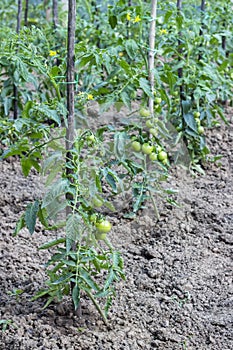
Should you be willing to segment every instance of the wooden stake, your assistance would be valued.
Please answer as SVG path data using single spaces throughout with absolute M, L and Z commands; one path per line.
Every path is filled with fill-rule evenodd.
M 154 53 L 155 45 L 155 38 L 156 26 L 157 6 L 157 0 L 152 0 L 151 13 L 151 19 L 149 35 L 149 46 L 148 61 L 149 77 L 149 81 L 151 89 L 152 95 L 154 91 L 154 69 L 155 51 Z M 153 97 L 149 97 L 149 110 L 151 115 L 155 114 L 154 113 L 154 99 Z

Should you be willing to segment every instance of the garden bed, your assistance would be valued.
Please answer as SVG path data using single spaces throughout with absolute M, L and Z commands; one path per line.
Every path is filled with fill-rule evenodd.
M 1 269 L 0 294 L 1 312 L 0 319 L 11 321 L 5 332 L 1 332 L 0 345 L 1 350 L 39 350 L 56 349 L 127 350 L 148 349 L 171 350 L 192 349 L 205 350 L 228 350 L 233 348 L 232 316 L 232 264 L 233 196 L 232 192 L 233 134 L 232 126 L 209 130 L 208 142 L 214 154 L 222 154 L 221 167 L 216 164 L 206 164 L 206 176 L 197 175 L 193 177 L 181 168 L 174 168 L 171 186 L 179 191 L 177 198 L 181 208 L 160 205 L 161 219 L 157 221 L 151 208 L 143 210 L 135 220 L 113 219 L 113 229 L 110 235 L 113 244 L 122 254 L 125 262 L 126 282 L 120 282 L 117 287 L 117 294 L 109 314 L 109 329 L 105 326 L 89 300 L 82 299 L 82 318 L 72 315 L 70 300 L 65 300 L 60 304 L 51 304 L 47 309 L 42 310 L 44 300 L 30 301 L 32 297 L 38 289 L 43 287 L 46 277 L 43 263 L 49 256 L 49 252 L 39 251 L 38 247 L 48 240 L 48 234 L 38 228 L 32 236 L 25 230 L 16 237 L 12 237 L 12 232 L 21 212 L 32 198 L 40 196 L 43 189 L 39 177 L 33 172 L 26 180 L 22 175 L 19 162 L 15 160 L 0 162 L 0 230 L 1 238 L 0 263 Z

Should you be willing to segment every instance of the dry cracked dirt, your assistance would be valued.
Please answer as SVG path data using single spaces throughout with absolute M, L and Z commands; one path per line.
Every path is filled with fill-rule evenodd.
M 82 319 L 72 315 L 69 298 L 60 304 L 51 304 L 47 309 L 42 310 L 44 300 L 30 301 L 32 297 L 38 289 L 42 288 L 46 279 L 44 263 L 49 256 L 48 252 L 38 250 L 39 245 L 51 238 L 38 228 L 32 236 L 25 230 L 16 237 L 11 236 L 18 217 L 32 199 L 41 195 L 43 187 L 37 174 L 33 173 L 27 178 L 23 177 L 18 159 L 10 162 L 5 160 L 0 163 L 0 293 L 0 319 L 12 321 L 5 331 L 0 331 L 0 350 L 7 350 L 135 350 L 139 349 L 148 350 L 233 350 L 233 293 L 232 280 L 233 182 L 232 177 L 233 151 L 233 131 L 232 126 L 212 129 L 208 133 L 208 142 L 213 154 L 222 154 L 221 165 L 211 163 L 205 166 L 206 176 L 196 174 L 195 178 L 178 166 L 174 171 L 169 184 L 179 191 L 177 197 L 180 207 L 173 207 L 168 204 L 160 204 L 161 217 L 159 222 L 150 208 L 142 211 L 136 219 L 130 220 L 115 217 L 113 221 L 114 225 L 110 237 L 116 248 L 121 252 L 125 263 L 126 281 L 117 284 L 117 295 L 109 315 L 110 327 L 106 328 L 90 301 L 82 299 Z M 14 293 L 18 288 L 24 292 L 17 297 Z

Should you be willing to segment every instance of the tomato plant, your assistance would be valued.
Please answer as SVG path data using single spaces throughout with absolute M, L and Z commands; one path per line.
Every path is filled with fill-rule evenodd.
M 186 147 L 190 158 L 187 167 L 192 170 L 202 172 L 201 164 L 210 156 L 205 137 L 207 128 L 214 127 L 220 118 L 227 123 L 221 103 L 232 99 L 233 73 L 231 0 L 219 0 L 203 8 L 195 1 L 157 1 L 157 18 L 151 17 L 151 2 L 117 0 L 110 2 L 106 1 L 77 3 L 76 27 L 71 54 L 66 45 L 71 36 L 64 25 L 67 21 L 65 8 L 60 8 L 58 18 L 47 20 L 49 15 L 45 5 L 35 2 L 29 2 L 29 16 L 17 34 L 16 29 L 16 14 L 15 1 L 3 1 L 4 11 L 0 11 L 1 28 L 0 35 L 0 142 L 2 146 L 1 159 L 11 156 L 19 156 L 23 173 L 27 176 L 33 167 L 46 177 L 46 192 L 42 199 L 29 204 L 17 224 L 15 234 L 26 226 L 32 235 L 38 219 L 46 230 L 61 229 L 61 237 L 45 244 L 40 248 L 56 250 L 47 264 L 48 279 L 46 287 L 35 296 L 48 295 L 46 306 L 70 293 L 76 310 L 80 302 L 81 294 L 86 293 L 105 320 L 114 292 L 114 283 L 124 276 L 122 256 L 111 246 L 111 212 L 117 212 L 113 202 L 119 197 L 123 207 L 125 191 L 131 193 L 130 210 L 127 214 L 122 206 L 124 216 L 132 219 L 150 200 L 159 219 L 156 201 L 158 196 L 175 205 L 172 189 L 167 188 L 162 184 L 169 177 L 169 169 L 175 159 L 178 163 L 182 156 L 179 147 Z M 119 113 L 124 105 L 128 110 L 119 125 L 109 124 L 90 128 L 86 110 L 93 100 L 100 108 L 100 114 L 113 105 Z M 102 310 L 97 298 L 102 298 L 106 301 Z M 156 36 L 150 29 L 156 25 Z M 17 100 L 17 120 L 14 114 Z M 73 68 L 68 76 L 69 66 Z M 148 41 L 148 28 L 151 33 Z

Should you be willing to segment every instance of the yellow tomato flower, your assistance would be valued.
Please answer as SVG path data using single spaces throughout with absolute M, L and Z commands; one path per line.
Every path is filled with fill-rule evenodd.
M 141 19 L 139 15 L 137 15 L 133 22 L 136 23 L 141 21 Z
M 130 13 L 127 13 L 126 17 L 129 22 L 131 20 L 131 16 Z
M 162 35 L 166 35 L 168 33 L 166 29 L 161 29 L 160 31 L 159 29 L 159 34 Z
M 57 51 L 50 50 L 49 52 L 49 56 L 53 57 L 53 56 L 57 55 Z
M 88 100 L 94 100 L 94 98 L 92 94 L 88 94 L 87 97 Z
M 120 52 L 118 53 L 119 57 L 120 57 L 124 56 L 124 53 L 122 52 Z

